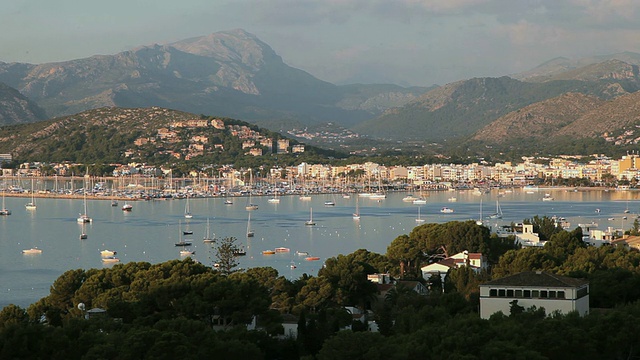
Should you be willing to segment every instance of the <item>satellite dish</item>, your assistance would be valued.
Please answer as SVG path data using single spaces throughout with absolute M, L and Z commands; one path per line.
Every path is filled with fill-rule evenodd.
M 85 311 L 85 304 L 83 303 L 79 303 L 77 307 L 78 307 L 79 310 L 84 311 Z

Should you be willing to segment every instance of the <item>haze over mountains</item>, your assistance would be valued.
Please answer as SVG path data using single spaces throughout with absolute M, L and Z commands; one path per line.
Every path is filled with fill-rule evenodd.
M 619 133 L 633 128 L 640 123 L 640 110 L 635 105 L 640 83 L 639 70 L 640 54 L 626 53 L 572 60 L 564 58 L 553 59 L 531 70 L 498 78 L 475 78 L 431 88 L 425 87 L 405 88 L 391 84 L 337 86 L 320 80 L 305 72 L 288 66 L 268 45 L 243 30 L 233 30 L 161 45 L 145 46 L 113 55 L 104 55 L 64 62 L 43 64 L 0 63 L 0 81 L 10 87 L 0 87 L 0 124 L 29 122 L 66 115 L 101 107 L 161 107 L 201 114 L 234 118 L 251 122 L 275 131 L 296 126 L 310 126 L 330 122 L 370 136 L 392 140 L 415 140 L 432 142 L 463 141 L 497 144 L 525 138 L 537 138 L 548 142 L 557 137 L 602 137 L 604 133 Z

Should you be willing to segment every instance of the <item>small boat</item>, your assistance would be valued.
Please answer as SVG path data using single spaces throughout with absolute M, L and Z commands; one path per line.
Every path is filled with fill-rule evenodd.
M 292 261 L 290 265 L 290 268 L 293 269 L 297 268 L 296 264 L 294 264 L 296 263 Z
M 345 199 L 350 199 L 351 196 L 349 194 L 345 193 L 343 195 L 342 193 L 342 198 Z
M 454 211 L 453 209 L 446 207 L 442 207 L 444 208 L 441 208 L 440 212 L 443 213 L 453 213 Z
M 195 253 L 195 251 L 187 250 L 181 250 L 180 252 L 180 256 L 185 256 L 194 255 Z
M 38 254 L 42 253 L 42 250 L 36 247 L 34 248 L 23 250 L 22 251 L 23 254 Z
M 246 210 L 249 211 L 257 210 L 258 209 L 258 205 L 256 204 L 251 203 L 246 206 L 245 207 Z
M 452 202 L 457 202 L 457 198 L 455 197 L 451 197 L 447 199 L 449 200 L 447 201 Z
M 274 249 L 276 253 L 281 253 L 290 252 L 290 249 L 285 247 L 278 247 Z
M 83 207 L 84 205 L 84 213 L 80 214 L 76 221 L 79 223 L 89 223 L 93 220 L 87 215 L 87 209 L 86 194 L 86 190 L 84 193 Z
M 403 197 L 402 201 L 405 202 L 412 202 L 417 198 L 414 195 L 410 194 L 406 195 L 408 196 Z
M 88 237 L 89 236 L 85 233 L 81 233 L 80 237 L 79 235 L 80 240 L 86 240 Z
M 354 220 L 360 220 L 361 216 L 359 210 L 359 198 L 356 198 L 356 204 L 355 211 L 352 216 Z
M 330 200 L 326 201 L 324 203 L 325 206 L 334 206 L 337 204 L 334 201 Z
M 233 255 L 236 256 L 245 256 L 247 254 L 244 246 L 240 248 L 236 248 L 233 252 Z
M 296 251 L 296 255 L 301 256 L 307 256 L 309 255 L 308 252 L 304 251 Z
M 117 253 L 117 251 L 115 251 L 104 249 L 106 250 L 102 250 L 100 253 L 102 257 L 106 257 L 115 256 Z
M 308 261 L 315 261 L 320 260 L 320 257 L 308 256 L 310 257 L 306 257 L 305 260 Z
M 554 199 L 550 194 L 546 193 L 542 199 L 542 201 L 553 201 Z
M 275 197 L 268 199 L 268 203 L 272 203 L 276 204 L 280 203 L 280 199 Z
M 262 255 L 273 255 L 275 254 L 275 250 L 264 250 L 263 252 L 262 250 Z
M 116 200 L 112 200 L 111 202 L 111 206 L 113 207 L 117 207 L 118 205 L 118 201 Z
M 305 223 L 306 226 L 313 226 L 317 224 L 313 221 L 313 215 L 312 208 L 310 208 L 310 219 L 307 221 Z
M 299 200 L 304 201 L 309 201 L 311 200 L 311 196 L 307 195 L 301 195 L 300 197 L 299 195 Z
M 112 263 L 119 262 L 120 260 L 114 256 L 109 256 L 107 257 L 103 257 L 101 260 L 102 262 L 107 263 Z
M 229 200 L 230 199 L 225 199 L 224 203 L 225 205 L 229 205 L 233 204 L 233 201 Z
M 126 201 L 125 203 L 122 207 L 122 211 L 123 211 L 127 212 L 132 211 L 132 205 L 127 203 Z
M 193 235 L 193 231 L 191 230 L 184 230 L 183 233 L 183 235 Z
M 422 205 L 427 203 L 427 200 L 421 197 L 422 198 L 418 198 L 412 201 L 412 203 L 418 205 Z

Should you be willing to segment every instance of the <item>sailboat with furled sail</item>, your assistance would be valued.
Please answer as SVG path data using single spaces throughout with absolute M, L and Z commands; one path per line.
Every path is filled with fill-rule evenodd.
M 0 215 L 11 215 L 11 211 L 5 207 L 5 191 L 3 188 L 2 195 L 2 207 L 0 210 Z
M 34 210 L 38 207 L 36 205 L 34 192 L 33 179 L 31 181 L 31 201 L 25 204 L 25 208 L 28 210 Z
M 87 211 L 86 191 L 86 189 L 84 189 L 83 202 L 83 206 L 84 212 L 80 214 L 76 221 L 79 223 L 89 223 L 92 221 L 91 217 L 88 216 Z
M 356 197 L 356 203 L 355 212 L 353 214 L 353 219 L 356 220 L 360 220 L 361 216 L 360 217 L 359 204 L 359 199 L 360 198 Z

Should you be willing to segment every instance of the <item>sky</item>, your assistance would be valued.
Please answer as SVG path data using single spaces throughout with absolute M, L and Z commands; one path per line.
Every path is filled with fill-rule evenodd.
M 427 86 L 476 77 L 508 75 L 528 70 L 555 57 L 577 58 L 628 51 L 640 52 L 640 1 L 636 0 L 179 0 L 114 0 L 106 1 L 84 0 L 4 0 L 0 13 L 0 61 L 39 64 L 77 59 L 99 54 L 114 54 L 144 45 L 163 44 L 222 31 L 243 29 L 267 44 L 290 66 L 303 70 L 320 79 L 339 85 L 354 83 L 390 83 L 405 86 Z

